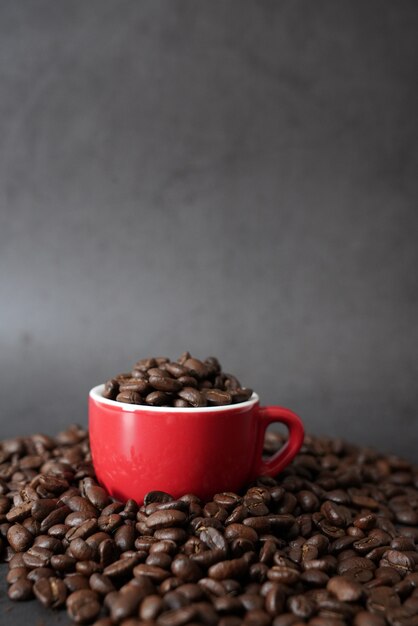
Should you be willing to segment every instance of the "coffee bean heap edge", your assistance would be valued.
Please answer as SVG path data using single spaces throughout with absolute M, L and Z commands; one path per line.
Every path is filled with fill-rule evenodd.
M 231 374 L 224 373 L 217 358 L 209 357 L 202 361 L 192 357 L 189 352 L 185 352 L 175 361 L 171 361 L 166 357 L 156 357 L 141 359 L 134 366 L 131 372 L 119 374 L 106 382 L 103 394 L 105 398 L 131 404 L 155 406 L 172 406 L 180 408 L 193 408 L 209 406 L 220 406 L 244 402 L 252 396 L 252 389 L 242 387 L 238 379 Z
M 142 507 L 132 500 L 123 503 L 112 501 L 95 480 L 86 431 L 75 425 L 54 438 L 39 434 L 0 442 L 0 555 L 8 564 L 9 597 L 16 601 L 34 598 L 50 609 L 66 608 L 74 623 L 101 626 L 170 626 L 195 625 L 240 626 L 416 626 L 418 622 L 418 468 L 394 456 L 386 456 L 333 439 L 308 437 L 293 463 L 276 479 L 260 476 L 242 493 L 218 493 L 206 504 L 190 493 L 176 499 L 163 492 L 149 492 Z M 273 453 L 284 443 L 279 433 L 267 433 L 264 452 Z

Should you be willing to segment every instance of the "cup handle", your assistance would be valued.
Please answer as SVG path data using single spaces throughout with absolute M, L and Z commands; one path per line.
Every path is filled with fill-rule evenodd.
M 304 429 L 303 424 L 299 416 L 287 408 L 275 406 L 260 407 L 258 416 L 259 420 L 259 440 L 258 445 L 259 455 L 256 461 L 255 475 L 262 475 L 275 476 L 285 468 L 293 459 L 301 447 L 304 439 Z M 275 422 L 283 423 L 288 428 L 289 434 L 288 440 L 280 450 L 276 453 L 267 461 L 263 461 L 261 454 L 266 430 L 269 425 Z

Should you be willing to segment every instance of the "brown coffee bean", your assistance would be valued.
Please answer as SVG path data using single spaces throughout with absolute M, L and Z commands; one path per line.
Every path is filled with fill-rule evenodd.
M 228 578 L 239 578 L 244 575 L 245 575 L 248 570 L 248 564 L 246 560 L 242 558 L 227 560 L 221 561 L 213 565 L 209 568 L 208 573 L 209 577 L 218 580 L 222 580 Z
M 64 583 L 67 588 L 69 593 L 83 589 L 89 589 L 89 581 L 88 577 L 82 574 L 78 573 L 71 573 L 66 575 L 64 579 Z
M 153 552 L 148 555 L 145 561 L 146 564 L 155 566 L 160 567 L 167 570 L 171 568 L 172 558 L 167 553 L 163 552 Z
M 37 581 L 35 583 L 33 587 L 33 591 L 38 600 L 46 607 L 59 608 L 65 604 L 67 593 L 67 589 L 64 583 L 61 579 L 54 577 L 50 577 L 48 578 L 41 578 Z
M 209 549 L 213 549 L 222 550 L 226 554 L 228 550 L 228 546 L 227 542 L 222 534 L 216 528 L 210 527 L 200 527 L 197 532 L 198 532 L 200 540 L 204 542 L 207 545 Z
M 158 616 L 164 609 L 164 600 L 158 595 L 154 594 L 146 597 L 142 600 L 141 605 L 139 611 L 139 618 L 145 621 L 148 620 L 155 620 Z
M 145 397 L 145 402 L 150 405 L 155 406 L 169 406 L 171 399 L 170 395 L 165 392 L 161 391 L 154 391 L 150 393 Z
M 135 577 L 144 576 L 148 577 L 151 581 L 156 583 L 160 583 L 169 577 L 170 573 L 166 570 L 162 568 L 156 566 L 145 564 L 139 564 L 134 568 L 133 572 Z
M 90 502 L 97 510 L 102 511 L 106 507 L 109 502 L 109 497 L 105 490 L 101 487 L 97 485 L 90 485 L 86 487 L 85 492 L 86 496 Z
M 31 515 L 32 506 L 32 502 L 26 502 L 13 507 L 9 511 L 6 515 L 7 522 L 15 523 L 21 522 L 25 519 Z
M 33 502 L 31 508 L 31 514 L 35 520 L 42 521 L 48 515 L 57 508 L 58 499 L 50 499 L 44 498 L 46 499 L 40 499 Z
M 290 567 L 284 566 L 274 566 L 268 570 L 267 575 L 268 579 L 274 582 L 293 585 L 298 581 L 300 577 L 300 573 L 296 570 Z
M 131 617 L 137 613 L 140 603 L 143 598 L 136 588 L 133 586 L 130 588 L 125 588 L 123 591 L 112 594 L 112 600 L 109 606 L 111 619 L 115 623 L 120 623 L 120 621 L 125 620 L 129 617 Z
M 85 561 L 90 560 L 94 557 L 95 553 L 94 549 L 87 544 L 82 538 L 77 538 L 72 540 L 69 546 L 68 550 L 68 554 L 78 560 Z
M 24 567 L 18 567 L 10 569 L 9 570 L 6 579 L 8 584 L 12 584 L 16 582 L 18 580 L 22 578 L 26 578 L 29 572 L 28 568 Z
M 122 558 L 109 565 L 104 569 L 103 574 L 111 578 L 116 578 L 124 576 L 130 573 L 138 562 L 138 556 L 132 556 L 127 558 Z
M 147 372 L 149 369 L 157 366 L 157 362 L 155 358 L 151 357 L 153 358 L 145 358 L 140 360 L 135 363 L 134 368 L 134 369 L 138 370 L 142 372 Z
M 188 518 L 184 512 L 173 509 L 169 509 L 167 510 L 159 510 L 153 513 L 147 518 L 146 522 L 146 526 L 151 529 L 155 530 L 163 528 L 167 528 L 184 524 Z
M 186 400 L 192 407 L 202 407 L 208 405 L 205 396 L 199 391 L 193 387 L 189 386 L 186 386 L 178 392 L 178 396 L 182 399 Z
M 123 518 L 119 514 L 115 513 L 108 515 L 101 515 L 98 519 L 98 527 L 104 532 L 108 533 L 113 531 L 117 528 L 123 524 Z
M 367 601 L 367 608 L 371 613 L 385 615 L 389 609 L 400 606 L 401 602 L 399 597 L 391 587 L 380 586 L 370 591 Z
M 145 403 L 141 396 L 137 391 L 123 391 L 116 396 L 116 401 L 124 403 L 141 405 Z
M 150 390 L 150 385 L 147 377 L 143 377 L 133 376 L 132 378 L 126 379 L 121 382 L 119 386 L 119 395 L 132 392 L 138 393 L 140 395 L 146 393 Z
M 8 596 L 11 600 L 18 601 L 24 601 L 32 598 L 33 592 L 33 585 L 31 581 L 27 579 L 21 578 L 11 585 L 8 590 Z
M 176 379 L 169 376 L 167 372 L 163 372 L 165 376 L 160 375 L 162 374 L 154 375 L 150 375 L 149 380 L 150 385 L 156 390 L 171 393 L 176 393 L 182 389 L 182 383 Z
M 56 555 L 52 555 L 50 561 L 52 567 L 56 570 L 60 572 L 69 572 L 73 570 L 75 566 L 76 560 L 74 557 L 66 554 L 60 554 Z
M 202 588 L 198 584 L 192 583 L 185 583 L 177 587 L 177 592 L 185 597 L 188 602 L 195 602 L 200 600 L 204 598 L 204 594 Z
M 161 613 L 158 619 L 158 623 L 161 626 L 181 626 L 185 624 L 189 623 L 197 617 L 198 613 L 196 607 L 192 605 Z
M 119 392 L 119 382 L 117 379 L 113 378 L 114 379 L 109 379 L 105 384 L 104 390 L 103 393 L 103 397 L 107 398 L 108 399 L 115 400 Z
M 232 396 L 229 392 L 218 389 L 208 389 L 204 391 L 204 395 L 209 406 L 224 405 L 231 404 L 232 400 Z
M 190 583 L 197 582 L 203 575 L 202 571 L 198 564 L 185 555 L 178 555 L 173 561 L 171 565 L 171 570 L 174 576 L 178 577 L 184 582 Z
M 7 539 L 11 547 L 17 552 L 22 552 L 28 549 L 32 544 L 33 540 L 33 536 L 22 524 L 16 523 L 9 528 L 7 532 Z
M 52 555 L 52 551 L 36 546 L 31 546 L 23 555 L 23 561 L 26 566 L 31 569 L 41 567 L 46 567 L 49 565 Z
M 206 365 L 201 361 L 197 359 L 190 357 L 182 364 L 188 371 L 191 375 L 199 379 L 203 379 L 207 377 L 209 373 Z
M 245 539 L 251 543 L 254 543 L 258 541 L 258 536 L 256 531 L 251 527 L 247 525 L 243 524 L 234 523 L 227 526 L 225 530 L 225 537 L 229 542 L 237 538 L 241 538 Z
M 327 584 L 327 588 L 339 601 L 348 602 L 357 602 L 362 597 L 363 593 L 362 586 L 358 582 L 342 576 L 337 576 L 330 579 Z
M 96 619 L 100 612 L 101 607 L 98 600 L 98 596 L 94 591 L 83 589 L 74 592 L 68 596 L 66 603 L 68 612 L 71 619 L 78 624 L 87 624 Z
M 67 505 L 63 505 L 53 510 L 42 520 L 40 528 L 41 532 L 46 532 L 52 527 L 57 524 L 63 523 L 67 516 L 71 513 L 71 509 Z
M 232 401 L 234 404 L 238 403 L 245 402 L 250 399 L 253 393 L 253 390 L 249 388 L 240 388 L 242 387 L 235 389 L 230 389 L 229 391 L 231 395 L 232 399 Z
M 381 565 L 387 564 L 402 573 L 407 573 L 413 571 L 415 567 L 415 562 L 413 558 L 406 554 L 397 550 L 388 550 L 382 555 L 383 557 L 381 563 Z
M 93 573 L 90 577 L 89 582 L 90 588 L 101 595 L 104 596 L 113 591 L 115 591 L 115 588 L 110 578 L 103 574 L 97 573 Z
M 182 385 L 184 387 L 191 387 L 197 389 L 198 385 L 197 379 L 189 375 L 183 375 L 178 378 L 178 380 Z
M 386 621 L 383 617 L 378 615 L 372 614 L 366 611 L 361 611 L 356 614 L 353 624 L 355 626 L 386 626 Z
M 375 566 L 373 562 L 367 558 L 355 556 L 345 559 L 339 563 L 337 570 L 340 575 L 348 574 L 352 574 L 357 571 L 366 570 L 374 570 Z

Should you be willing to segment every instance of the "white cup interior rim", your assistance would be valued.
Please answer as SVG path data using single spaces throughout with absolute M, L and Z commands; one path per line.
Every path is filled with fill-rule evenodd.
M 226 411 L 236 408 L 246 408 L 254 404 L 259 401 L 259 396 L 254 392 L 249 400 L 241 403 L 209 407 L 192 407 L 188 408 L 178 407 L 172 407 L 141 405 L 137 405 L 115 401 L 103 397 L 104 384 L 100 384 L 91 389 L 89 393 L 89 396 L 96 401 L 114 408 L 119 408 L 125 411 L 138 412 L 145 411 L 143 410 L 159 413 L 168 413 L 166 412 L 175 413 L 207 412 L 209 413 Z

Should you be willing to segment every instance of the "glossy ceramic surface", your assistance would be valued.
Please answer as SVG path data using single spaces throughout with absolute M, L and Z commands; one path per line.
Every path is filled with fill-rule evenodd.
M 140 406 L 121 403 L 103 398 L 104 385 L 100 385 L 91 390 L 89 397 L 89 432 L 93 461 L 98 479 L 113 497 L 124 500 L 132 498 L 141 503 L 148 490 L 163 490 L 177 497 L 186 493 L 193 493 L 206 500 L 219 491 L 237 491 L 258 474 L 276 475 L 292 460 L 302 444 L 304 431 L 300 418 L 290 410 L 280 407 L 260 407 L 258 397 L 255 393 L 249 401 L 234 405 L 185 409 L 181 408 Z M 265 430 L 271 422 L 282 422 L 289 428 L 289 441 L 277 454 L 263 462 L 262 453 Z

